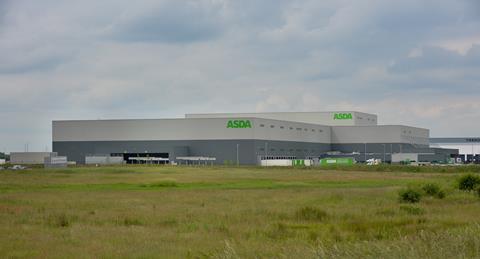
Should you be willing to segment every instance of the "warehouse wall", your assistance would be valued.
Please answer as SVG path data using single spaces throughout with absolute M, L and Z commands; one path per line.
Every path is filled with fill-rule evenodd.
M 52 127 L 53 134 L 52 138 L 54 142 L 67 141 L 133 141 L 156 140 L 219 140 L 242 139 L 249 140 L 256 139 L 324 143 L 330 143 L 330 127 L 310 124 L 253 118 L 241 118 L 241 120 L 248 120 L 252 123 L 252 128 L 227 128 L 228 118 L 216 118 L 214 119 L 170 119 L 148 120 L 97 120 L 75 121 L 54 121 Z
M 10 153 L 10 162 L 13 164 L 43 164 L 45 158 L 51 156 L 51 155 L 55 156 L 57 155 L 56 153 L 48 152 L 14 152 Z
M 260 113 L 221 113 L 199 114 L 186 114 L 185 118 L 232 118 L 253 117 L 286 121 L 290 121 L 313 124 L 332 126 L 336 126 L 373 125 L 377 125 L 377 115 L 351 111 L 335 111 L 331 112 L 282 112 Z M 336 113 L 352 113 L 352 120 L 337 120 L 333 118 Z
M 474 155 L 480 154 L 480 137 L 467 137 L 463 138 L 430 138 L 430 146 L 436 148 L 455 149 L 459 149 L 459 154 Z
M 103 141 L 53 142 L 53 149 L 63 156 L 67 156 L 69 161 L 75 161 L 82 164 L 85 163 L 85 156 L 90 155 L 106 155 L 114 153 L 169 153 L 170 160 L 174 161 L 177 156 L 208 156 L 217 158 L 216 164 L 222 164 L 226 162 L 232 162 L 236 163 L 236 153 L 237 143 L 239 146 L 239 159 L 241 164 L 256 164 L 259 156 L 269 155 L 270 156 L 295 156 L 298 158 L 304 158 L 308 156 L 319 156 L 324 152 L 330 150 L 330 145 L 313 143 L 259 140 L 191 140 L 187 141 Z M 267 143 L 267 152 L 265 152 L 265 143 Z
M 332 127 L 331 136 L 331 143 L 334 144 L 370 143 L 408 143 L 418 145 L 429 145 L 429 130 L 425 129 L 398 125 L 380 125 L 378 126 L 336 126 Z

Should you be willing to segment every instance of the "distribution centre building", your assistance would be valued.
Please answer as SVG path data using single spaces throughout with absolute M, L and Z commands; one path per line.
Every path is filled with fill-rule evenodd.
M 53 121 L 52 126 L 53 151 L 78 163 L 85 163 L 85 157 L 95 155 L 123 156 L 127 163 L 131 157 L 141 156 L 165 158 L 172 162 L 176 162 L 178 157 L 189 157 L 196 156 L 216 158 L 215 164 L 236 163 L 250 165 L 259 164 L 259 160 L 273 158 L 320 158 L 333 155 L 354 157 L 358 161 L 374 158 L 390 161 L 392 153 L 418 153 L 421 161 L 442 161 L 459 153 L 457 149 L 429 148 L 429 129 L 399 125 L 377 125 L 377 115 L 353 111 L 342 111 L 340 112 L 300 112 L 188 114 L 184 118 L 172 119 L 83 120 Z
M 457 137 L 455 138 L 430 138 L 430 145 L 431 147 L 451 149 L 459 149 L 459 154 L 457 157 L 464 162 L 471 163 L 480 163 L 480 137 Z

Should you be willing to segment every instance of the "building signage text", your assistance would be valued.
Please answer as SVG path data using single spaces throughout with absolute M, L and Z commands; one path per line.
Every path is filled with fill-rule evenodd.
M 352 120 L 353 118 L 351 113 L 336 113 L 335 112 L 333 120 L 334 119 L 335 120 Z
M 251 124 L 250 120 L 229 120 L 227 123 L 227 128 L 252 128 L 252 124 Z

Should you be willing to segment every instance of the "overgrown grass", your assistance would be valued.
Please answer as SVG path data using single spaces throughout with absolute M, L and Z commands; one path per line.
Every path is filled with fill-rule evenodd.
M 479 257 L 480 197 L 457 189 L 458 172 L 384 172 L 290 168 L 220 167 L 87 167 L 52 170 L 35 169 L 23 171 L 0 171 L 0 258 L 56 257 L 61 258 L 91 257 L 192 258 L 400 258 Z M 398 191 L 408 187 L 415 188 L 424 193 L 449 192 L 443 199 L 425 198 L 412 205 L 398 202 Z

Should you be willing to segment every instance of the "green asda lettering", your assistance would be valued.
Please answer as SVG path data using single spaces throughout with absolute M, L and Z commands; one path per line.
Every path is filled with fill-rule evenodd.
M 335 113 L 334 116 L 334 120 L 352 120 L 353 118 L 351 113 Z
M 227 128 L 252 128 L 251 122 L 248 120 L 229 120 L 227 124 Z

